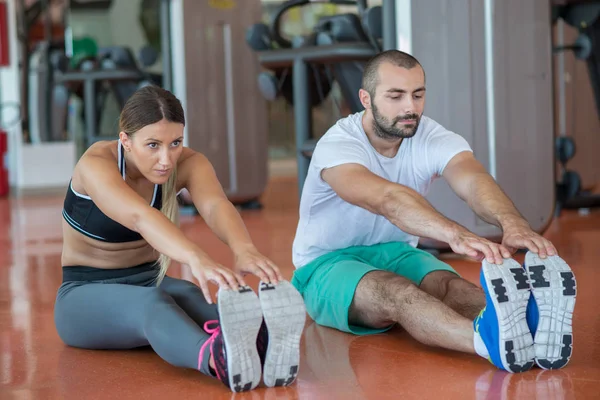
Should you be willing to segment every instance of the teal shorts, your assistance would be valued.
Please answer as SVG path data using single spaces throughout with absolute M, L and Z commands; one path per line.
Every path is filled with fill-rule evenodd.
M 377 270 L 383 270 L 395 273 L 408 279 L 418 286 L 426 275 L 435 271 L 449 271 L 459 275 L 454 269 L 429 253 L 402 242 L 393 242 L 368 246 L 357 246 L 335 251 L 324 255 L 297 269 L 294 273 L 292 283 L 303 296 L 308 314 L 316 323 L 345 332 L 361 335 L 380 333 L 389 330 L 392 326 L 382 329 L 373 329 L 349 324 L 349 311 L 358 283 L 366 273 Z

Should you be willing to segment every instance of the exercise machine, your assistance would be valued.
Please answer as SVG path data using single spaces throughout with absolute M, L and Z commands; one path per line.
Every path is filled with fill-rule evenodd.
M 64 85 L 54 83 L 53 78 L 55 71 L 55 62 L 64 52 L 63 45 L 58 46 L 48 41 L 40 41 L 30 53 L 28 57 L 29 62 L 28 67 L 27 85 L 28 89 L 24 96 L 27 102 L 28 113 L 26 117 L 28 138 L 31 143 L 38 144 L 43 142 L 60 141 L 65 140 L 66 125 L 70 92 Z
M 85 131 L 85 147 L 88 147 L 97 141 L 102 140 L 113 139 L 116 135 L 112 131 L 109 136 L 100 131 L 100 116 L 109 93 L 113 94 L 119 109 L 123 108 L 126 101 L 135 91 L 144 86 L 150 84 L 161 85 L 161 75 L 147 73 L 143 69 L 155 63 L 158 57 L 154 50 L 148 47 L 142 49 L 137 61 L 129 48 L 116 46 L 99 49 L 96 57 L 84 59 L 75 67 L 70 67 L 68 58 L 64 55 L 56 58 L 53 64 L 55 65 L 53 80 L 56 85 L 65 85 L 72 91 L 81 95 L 84 107 Z
M 594 96 L 597 112 L 600 117 L 600 1 L 589 1 L 585 2 L 570 2 L 566 4 L 553 6 L 552 22 L 556 23 L 560 18 L 569 25 L 578 29 L 578 37 L 572 45 L 554 46 L 554 52 L 572 51 L 577 59 L 586 62 Z M 570 137 L 561 135 L 557 137 L 555 147 L 556 155 L 561 167 L 561 176 L 556 189 L 557 204 L 555 210 L 555 215 L 559 216 L 563 209 L 577 209 L 594 208 L 600 206 L 600 195 L 591 193 L 582 189 L 580 175 L 576 172 L 567 168 L 567 163 L 575 156 L 576 150 L 575 141 Z
M 272 101 L 278 96 L 282 96 L 294 107 L 295 135 L 298 169 L 299 194 L 301 194 L 310 161 L 316 142 L 312 130 L 312 116 L 311 109 L 323 101 L 336 80 L 352 113 L 363 110 L 358 95 L 361 84 L 364 64 L 381 50 L 395 48 L 394 1 L 384 1 L 382 5 L 369 8 L 366 0 L 354 1 L 330 0 L 329 3 L 341 5 L 353 5 L 357 7 L 358 14 L 350 13 L 321 17 L 310 35 L 286 40 L 281 33 L 281 21 L 284 14 L 293 8 L 307 6 L 314 2 L 306 0 L 292 0 L 282 4 L 273 14 L 269 25 L 258 23 L 249 27 L 246 34 L 246 42 L 257 54 L 262 67 L 269 70 L 258 75 L 258 82 L 261 92 L 265 98 Z M 382 17 L 387 13 L 391 13 L 391 19 Z
M 139 88 L 148 84 L 162 85 L 161 75 L 147 73 L 144 69 L 154 64 L 158 58 L 158 53 L 149 46 L 142 49 L 137 60 L 129 48 L 118 46 L 94 49 L 92 53 L 80 59 L 79 54 L 67 54 L 67 45 L 64 37 L 59 40 L 54 40 L 51 31 L 49 16 L 44 21 L 45 38 L 29 49 L 28 32 L 40 16 L 49 9 L 50 0 L 38 0 L 26 8 L 22 0 L 20 16 L 22 50 L 24 54 L 23 73 L 24 79 L 23 102 L 26 109 L 23 130 L 28 133 L 28 142 L 37 143 L 78 139 L 79 132 L 74 132 L 68 122 L 70 105 L 73 95 L 83 99 L 85 130 L 81 152 L 96 141 L 115 138 L 114 132 L 109 135 L 102 135 L 99 128 L 102 114 L 109 94 L 114 95 L 118 109 L 122 108 L 129 97 Z M 112 1 L 99 1 L 87 2 L 72 0 L 68 3 L 70 9 L 105 9 L 111 7 Z
M 21 84 L 22 88 L 21 121 L 23 131 L 27 133 L 25 140 L 33 143 L 51 140 L 60 136 L 64 132 L 67 108 L 65 91 L 54 87 L 51 82 L 52 72 L 52 64 L 51 59 L 64 48 L 64 40 L 55 38 L 50 13 L 50 0 L 39 0 L 26 4 L 25 0 L 20 0 L 17 17 L 18 38 L 22 60 Z M 33 29 L 41 23 L 43 35 L 40 41 L 31 41 Z M 45 13 L 45 18 L 41 21 L 41 16 Z

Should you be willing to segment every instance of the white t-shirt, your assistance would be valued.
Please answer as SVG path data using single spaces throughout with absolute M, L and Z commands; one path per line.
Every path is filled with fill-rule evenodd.
M 419 238 L 404 232 L 390 222 L 385 217 L 351 204 L 340 198 L 322 178 L 321 173 L 323 169 L 349 163 L 356 163 L 362 165 L 372 172 L 390 181 L 407 186 L 425 196 L 434 179 L 441 176 L 446 165 L 457 154 L 464 151 L 472 151 L 467 141 L 459 135 L 448 130 L 430 118 L 422 116 L 417 132 L 412 138 L 404 139 L 395 157 L 391 158 L 383 156 L 373 148 L 362 126 L 363 111 L 339 120 L 318 142 L 312 157 L 300 200 L 299 221 L 293 245 L 293 265 L 298 268 L 328 252 L 353 246 L 368 245 L 392 242 L 406 242 L 416 247 Z

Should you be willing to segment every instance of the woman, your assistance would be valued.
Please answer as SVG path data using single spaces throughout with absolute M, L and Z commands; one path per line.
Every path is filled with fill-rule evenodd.
M 166 361 L 176 366 L 196 369 L 207 375 L 218 378 L 233 391 L 251 390 L 258 385 L 262 373 L 266 386 L 287 385 L 294 381 L 299 363 L 299 343 L 305 319 L 305 310 L 301 296 L 281 275 L 279 269 L 255 248 L 237 211 L 225 196 L 209 161 L 202 155 L 182 146 L 185 118 L 180 102 L 169 91 L 150 85 L 137 91 L 126 104 L 120 116 L 119 141 L 99 142 L 90 147 L 76 165 L 64 203 L 63 216 L 63 282 L 58 292 L 55 308 L 55 323 L 61 339 L 68 345 L 91 349 L 125 349 L 149 345 Z M 218 264 L 182 233 L 177 226 L 178 207 L 176 196 L 184 187 L 188 190 L 199 212 L 209 226 L 232 250 L 236 257 L 233 271 Z M 165 276 L 171 259 L 189 266 L 200 287 L 189 282 Z M 260 298 L 245 284 L 242 274 L 253 273 L 261 279 Z M 219 285 L 218 302 L 213 304 L 208 287 L 209 280 Z

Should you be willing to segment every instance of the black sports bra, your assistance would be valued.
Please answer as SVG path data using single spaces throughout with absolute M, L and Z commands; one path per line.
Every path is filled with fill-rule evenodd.
M 72 182 L 70 182 L 66 195 L 62 214 L 67 223 L 76 230 L 87 236 L 100 241 L 115 243 L 130 242 L 143 239 L 140 234 L 131 230 L 108 217 L 98 208 L 90 197 L 76 192 L 72 186 Z M 162 185 L 155 185 L 151 206 L 160 210 L 162 203 Z M 125 180 L 125 163 L 123 147 L 120 141 L 118 143 L 118 165 L 121 174 Z

